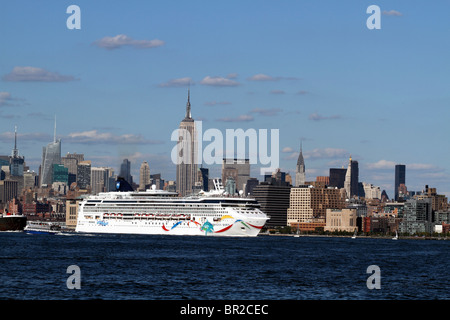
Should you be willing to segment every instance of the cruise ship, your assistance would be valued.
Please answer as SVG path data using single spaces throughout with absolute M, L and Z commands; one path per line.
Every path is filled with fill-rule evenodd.
M 239 236 L 257 236 L 269 218 L 261 210 L 255 199 L 242 197 L 232 197 L 225 194 L 223 188 L 219 182 L 215 181 L 215 190 L 208 192 L 201 192 L 195 196 L 179 197 L 178 193 L 160 190 L 156 190 L 155 186 L 145 191 L 118 191 L 102 193 L 90 196 L 82 200 L 79 205 L 76 232 L 93 233 L 136 234 L 171 235 Z

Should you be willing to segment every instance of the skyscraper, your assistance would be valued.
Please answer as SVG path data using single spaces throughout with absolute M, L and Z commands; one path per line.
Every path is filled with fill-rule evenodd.
M 111 190 L 110 179 L 111 177 L 114 173 L 112 168 L 106 167 L 91 167 L 91 172 L 90 176 L 91 182 L 90 181 L 91 189 L 91 193 L 93 194 L 97 194 L 101 192 L 107 192 Z
M 56 138 L 56 118 L 55 116 L 54 138 L 53 142 L 49 143 L 46 147 L 43 147 L 40 185 L 42 186 L 46 185 L 47 186 L 51 186 L 53 182 L 53 164 L 61 164 L 61 140 Z
M 11 176 L 23 176 L 24 166 L 24 158 L 23 156 L 19 156 L 19 152 L 17 148 L 17 127 L 15 127 L 15 137 L 14 150 L 13 148 L 12 154 L 10 158 L 10 172 Z
M 405 185 L 406 167 L 406 166 L 401 164 L 397 164 L 395 167 L 395 186 L 394 184 L 395 191 L 394 189 L 395 197 L 394 196 L 395 201 L 398 201 L 399 199 L 399 187 L 401 184 Z
M 130 185 L 131 186 L 133 182 L 133 179 L 131 173 L 131 164 L 129 160 L 128 159 L 124 159 L 120 167 L 120 172 L 119 176 L 125 179 Z
M 140 171 L 139 188 L 140 190 L 145 191 L 150 185 L 150 170 L 149 165 L 147 161 L 143 161 L 142 165 L 141 163 Z
M 302 145 L 300 145 L 300 152 L 297 163 L 296 170 L 295 182 L 296 186 L 303 185 L 305 184 L 305 165 L 303 156 L 302 151 Z
M 182 196 L 192 193 L 193 188 L 195 185 L 198 168 L 198 152 L 197 133 L 194 120 L 191 115 L 190 90 L 188 90 L 188 98 L 186 106 L 186 112 L 185 117 L 181 122 L 179 128 L 179 136 L 177 146 L 177 161 L 176 174 L 177 192 Z
M 329 186 L 340 188 L 344 188 L 345 178 L 347 169 L 343 168 L 330 168 L 329 171 Z
M 354 160 L 353 161 L 350 155 L 348 167 L 346 173 L 345 179 L 344 186 L 346 193 L 346 197 L 350 198 L 354 196 L 359 196 L 359 185 L 358 187 L 359 179 L 359 171 L 358 162 Z
M 225 158 L 224 157 L 222 165 L 222 183 L 225 185 L 228 178 L 233 178 L 236 183 L 236 187 L 238 191 L 244 190 L 244 186 L 250 177 L 250 163 L 249 159 Z
M 77 168 L 77 173 L 76 180 L 77 186 L 81 189 L 86 189 L 90 186 L 91 182 L 91 162 L 92 161 L 88 160 L 86 161 L 82 161 L 78 163 Z

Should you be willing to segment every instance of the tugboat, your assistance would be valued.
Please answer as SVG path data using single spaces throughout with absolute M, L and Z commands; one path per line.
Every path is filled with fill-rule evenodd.
M 4 213 L 0 213 L 0 231 L 23 231 L 26 225 L 27 219 L 26 215 L 18 214 Z

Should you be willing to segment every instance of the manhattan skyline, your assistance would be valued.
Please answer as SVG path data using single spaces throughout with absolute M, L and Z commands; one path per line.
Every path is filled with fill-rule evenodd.
M 58 119 L 57 139 L 61 139 L 61 153 L 83 153 L 93 166 L 111 166 L 117 174 L 124 158 L 130 159 L 133 177 L 138 178 L 141 162 L 148 161 L 151 173 L 161 173 L 165 180 L 176 180 L 176 165 L 171 162 L 170 153 L 175 144 L 170 138 L 184 116 L 188 85 L 191 92 L 192 118 L 203 121 L 203 129 L 280 129 L 280 169 L 294 176 L 301 142 L 306 170 L 306 182 L 329 174 L 329 168 L 347 167 L 349 156 L 359 162 L 359 181 L 371 183 L 387 191 L 390 198 L 394 197 L 395 164 L 405 164 L 407 190 L 422 190 L 426 184 L 449 196 L 450 169 L 446 120 L 450 111 L 447 107 L 449 82 L 447 58 L 450 52 L 447 30 L 450 25 L 446 16 L 450 5 L 443 3 L 427 4 L 423 1 L 323 2 L 304 1 L 211 3 L 206 1 L 182 2 L 123 2 L 111 4 L 105 1 L 88 1 L 40 3 L 21 1 L 4 4 L 0 17 L 3 40 L 0 69 L 1 154 L 9 155 L 14 146 L 14 128 L 17 124 L 18 148 L 29 167 L 37 172 L 42 160 L 42 148 L 52 141 L 54 117 Z M 366 29 L 367 6 L 377 4 L 382 10 L 380 31 Z M 70 30 L 66 28 L 67 6 L 77 4 L 81 10 L 81 30 Z M 251 176 L 261 180 L 258 165 L 251 165 Z M 220 164 L 211 169 L 211 177 L 220 176 Z

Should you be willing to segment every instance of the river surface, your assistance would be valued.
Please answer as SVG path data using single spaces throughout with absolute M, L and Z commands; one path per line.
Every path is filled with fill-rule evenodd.
M 105 299 L 110 300 L 319 300 L 415 300 L 450 299 L 450 241 L 438 240 L 401 240 L 361 238 L 262 236 L 251 238 L 239 238 L 188 236 L 96 235 L 79 234 L 59 235 L 31 235 L 20 232 L 1 232 L 0 237 L 0 299 L 39 300 Z M 380 288 L 369 289 L 368 282 Z M 79 289 L 71 289 L 75 284 L 79 284 Z M 69 268 L 74 265 L 79 271 Z

